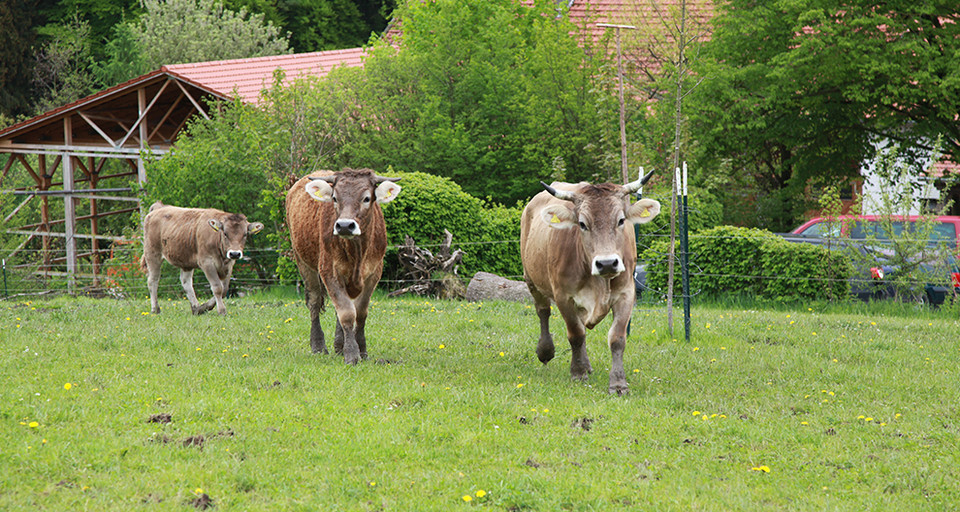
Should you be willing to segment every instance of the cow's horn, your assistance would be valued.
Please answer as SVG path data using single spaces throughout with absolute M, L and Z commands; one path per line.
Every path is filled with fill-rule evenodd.
M 396 182 L 401 180 L 403 178 L 399 177 L 385 177 L 377 175 L 375 175 L 375 181 L 377 184 L 381 183 L 385 181 Z
M 625 193 L 631 193 L 635 192 L 649 180 L 654 172 L 653 169 L 644 176 L 636 181 L 624 185 Z
M 568 191 L 558 190 L 542 181 L 540 181 L 541 184 L 548 193 L 559 199 L 572 201 L 576 197 L 573 193 Z

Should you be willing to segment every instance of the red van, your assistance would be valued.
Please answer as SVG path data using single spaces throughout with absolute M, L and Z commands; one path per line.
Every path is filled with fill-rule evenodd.
M 868 233 L 880 240 L 888 238 L 884 232 L 884 227 L 880 224 L 881 216 L 869 215 L 843 215 L 838 217 L 839 223 L 835 220 L 818 217 L 811 219 L 790 232 L 797 236 L 813 238 L 836 238 L 865 239 Z M 960 216 L 937 216 L 935 222 L 931 243 L 952 242 L 954 246 L 960 248 Z M 914 215 L 895 218 L 892 225 L 896 236 L 900 236 L 904 229 L 910 229 L 910 224 L 918 221 L 922 217 Z

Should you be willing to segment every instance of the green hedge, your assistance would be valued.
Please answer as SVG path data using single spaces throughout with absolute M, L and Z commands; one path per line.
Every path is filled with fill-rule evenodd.
M 829 300 L 846 299 L 850 292 L 848 277 L 853 275 L 849 259 L 845 254 L 811 244 L 790 243 L 765 230 L 727 226 L 719 226 L 690 235 L 690 288 L 692 292 L 710 296 L 737 295 L 743 294 L 778 301 Z M 641 255 L 641 259 L 647 262 L 647 286 L 655 290 L 666 290 L 668 240 L 659 240 Z M 680 266 L 678 262 L 675 266 L 675 294 L 681 294 Z M 675 253 L 679 259 L 679 247 Z
M 444 228 L 452 233 L 454 247 L 464 250 L 464 256 L 461 275 L 471 275 L 479 270 L 510 276 L 522 275 L 518 246 L 521 208 L 489 204 L 463 191 L 460 186 L 449 179 L 419 172 L 397 173 L 388 171 L 383 175 L 400 176 L 402 191 L 395 200 L 383 207 L 390 245 L 395 246 L 403 243 L 406 235 L 411 236 L 418 245 L 434 251 L 443 240 Z M 398 266 L 396 248 L 387 253 L 385 277 L 395 277 Z

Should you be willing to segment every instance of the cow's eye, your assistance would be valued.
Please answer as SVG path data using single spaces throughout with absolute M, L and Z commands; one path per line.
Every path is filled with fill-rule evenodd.
M 363 200 L 364 203 L 370 203 L 371 199 L 369 196 L 365 196 Z
M 625 219 L 624 218 L 620 218 L 618 221 L 618 227 L 622 227 L 624 225 L 625 221 Z
M 587 229 L 587 225 L 582 221 L 580 221 L 579 224 L 580 229 L 584 231 L 588 230 Z
M 336 196 L 335 195 L 332 197 L 332 201 L 335 203 L 339 202 L 338 201 Z

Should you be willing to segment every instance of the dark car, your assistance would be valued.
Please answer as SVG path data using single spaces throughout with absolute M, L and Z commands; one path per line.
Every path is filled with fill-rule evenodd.
M 938 229 L 934 235 L 938 238 L 929 242 L 930 250 L 921 262 L 915 256 L 898 263 L 892 243 L 884 234 L 875 220 L 864 221 L 857 218 L 846 218 L 847 237 L 820 229 L 827 224 L 809 222 L 789 233 L 779 234 L 784 240 L 795 243 L 810 243 L 826 247 L 831 250 L 851 251 L 856 270 L 850 281 L 852 293 L 861 300 L 882 299 L 906 296 L 919 301 L 937 305 L 941 304 L 960 287 L 960 271 L 955 257 L 948 248 L 937 249 L 938 244 L 944 244 L 944 239 Z M 917 267 L 915 275 L 927 276 L 922 280 L 915 283 L 903 282 L 894 283 L 903 272 L 905 265 Z M 894 223 L 894 228 L 909 229 L 910 222 Z M 941 223 L 937 226 L 949 224 Z

